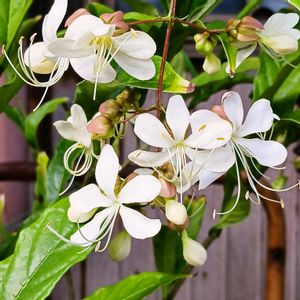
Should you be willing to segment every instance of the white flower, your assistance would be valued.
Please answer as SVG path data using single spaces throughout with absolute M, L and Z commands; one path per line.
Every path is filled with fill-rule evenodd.
M 184 258 L 188 264 L 189 264 L 196 267 L 202 265 L 206 262 L 207 258 L 207 253 L 205 249 L 201 244 L 196 241 L 195 241 L 188 237 L 187 232 L 184 230 L 182 233 L 183 253 Z
M 165 211 L 166 217 L 169 221 L 176 225 L 184 225 L 185 221 L 186 222 L 188 215 L 187 216 L 187 211 L 184 205 L 174 200 L 168 200 L 166 203 L 165 207 Z
M 71 236 L 69 241 L 60 236 L 64 240 L 73 244 L 85 247 L 89 247 L 96 241 L 97 245 L 96 249 L 99 249 L 101 241 L 107 236 L 105 246 L 100 250 L 102 251 L 106 248 L 109 242 L 117 215 L 120 214 L 122 221 L 127 232 L 133 237 L 139 239 L 143 239 L 151 237 L 157 234 L 161 227 L 161 223 L 159 219 L 150 219 L 146 217 L 139 212 L 129 207 L 130 204 L 145 203 L 149 203 L 157 197 L 160 191 L 161 187 L 159 180 L 150 175 L 138 175 L 123 186 L 117 196 L 115 193 L 115 186 L 119 170 L 119 160 L 111 145 L 106 145 L 102 150 L 96 168 L 95 176 L 98 185 L 94 184 L 90 184 L 70 195 L 70 209 L 74 210 L 83 215 L 87 214 L 93 210 L 101 208 L 102 210 L 94 215 L 94 217 Z M 51 227 L 47 227 L 53 232 L 58 235 Z
M 231 122 L 233 127 L 233 132 L 229 142 L 226 146 L 215 150 L 212 155 L 211 162 L 208 153 L 203 158 L 203 152 L 195 153 L 194 160 L 199 166 L 203 161 L 204 167 L 200 172 L 200 188 L 204 188 L 222 175 L 235 163 L 238 182 L 238 194 L 236 202 L 232 208 L 227 213 L 233 210 L 239 201 L 240 193 L 240 177 L 237 159 L 238 157 L 246 173 L 249 183 L 257 198 L 258 204 L 261 198 L 272 201 L 282 203 L 273 199 L 266 198 L 258 192 L 255 185 L 258 184 L 269 190 L 274 190 L 263 185 L 255 177 L 250 167 L 249 161 L 262 176 L 265 176 L 255 167 L 254 158 L 260 165 L 273 168 L 278 165 L 282 164 L 286 160 L 287 154 L 286 148 L 281 144 L 275 141 L 266 140 L 266 133 L 272 126 L 274 118 L 278 120 L 278 116 L 274 115 L 269 101 L 265 99 L 261 99 L 253 103 L 245 119 L 242 101 L 238 93 L 232 92 L 224 93 L 222 100 L 223 109 L 226 115 Z M 194 113 L 191 118 L 191 124 L 194 131 L 198 128 L 201 117 L 201 110 Z M 246 138 L 252 134 L 256 134 L 259 138 Z M 247 191 L 246 197 L 253 200 Z M 286 189 L 275 191 L 285 191 Z M 215 164 L 215 170 L 212 169 Z M 225 213 L 216 213 L 220 215 Z M 217 160 L 216 164 L 213 159 Z M 213 156 L 215 152 L 216 156 Z
M 65 152 L 64 159 L 64 164 L 69 173 L 75 176 L 80 176 L 86 173 L 89 169 L 92 163 L 93 157 L 95 155 L 93 151 L 93 145 L 92 141 L 91 136 L 87 129 L 88 125 L 87 119 L 84 111 L 80 105 L 74 104 L 71 108 L 71 116 L 65 121 L 58 121 L 53 124 L 61 136 L 65 139 L 76 142 Z M 82 149 L 82 152 L 78 161 L 74 170 L 69 165 L 69 160 L 72 153 L 78 149 Z M 80 167 L 79 165 L 83 156 L 84 156 L 84 161 Z
M 298 41 L 300 38 L 300 31 L 293 27 L 298 23 L 299 19 L 298 14 L 294 13 L 282 14 L 284 13 L 276 13 L 270 17 L 264 25 L 264 27 L 261 31 L 257 31 L 259 38 L 257 42 L 251 43 L 237 43 L 236 46 L 241 50 L 238 50 L 237 54 L 235 67 L 237 68 L 243 61 L 253 53 L 256 48 L 258 43 L 263 50 L 269 55 L 275 58 L 279 56 L 283 56 L 297 51 L 298 47 Z M 229 72 L 229 67 L 227 67 L 227 72 Z
M 49 44 L 57 39 L 57 31 L 67 11 L 68 0 L 55 0 L 54 3 L 49 12 L 44 19 L 42 29 L 42 33 L 43 41 L 34 43 L 35 33 L 30 40 L 30 45 L 23 55 L 22 42 L 23 38 L 20 39 L 20 46 L 18 50 L 18 57 L 20 65 L 24 75 L 19 72 L 8 57 L 3 47 L 3 51 L 11 66 L 21 79 L 29 85 L 36 87 L 42 87 L 46 88 L 43 96 L 40 102 L 35 109 L 37 109 L 42 102 L 47 92 L 48 88 L 58 82 L 69 66 L 69 60 L 55 55 L 49 50 Z M 50 76 L 47 81 L 39 81 L 36 77 L 34 73 L 41 74 L 49 74 Z
M 203 120 L 193 133 L 186 137 L 187 130 L 190 124 L 190 115 L 182 96 L 174 96 L 170 98 L 166 112 L 166 122 L 169 129 L 168 131 L 161 121 L 154 116 L 147 113 L 139 115 L 136 119 L 134 130 L 135 134 L 145 143 L 153 147 L 162 148 L 162 152 L 153 152 L 137 150 L 129 154 L 129 159 L 138 165 L 144 167 L 150 167 L 155 168 L 162 165 L 169 160 L 172 163 L 176 179 L 179 173 L 179 180 L 182 186 L 183 181 L 182 170 L 186 164 L 186 155 L 189 157 L 191 149 L 214 149 L 222 146 L 229 141 L 232 131 L 232 127 L 228 121 L 224 120 L 217 116 L 217 119 L 211 120 Z
M 146 33 L 139 31 L 130 31 L 120 35 L 114 35 L 116 27 L 112 24 L 105 24 L 100 18 L 90 15 L 83 15 L 74 20 L 67 30 L 64 37 L 56 40 L 49 44 L 49 48 L 56 56 L 70 58 L 70 62 L 76 73 L 84 79 L 96 83 L 108 83 L 113 81 L 116 76 L 116 72 L 111 65 L 112 60 L 115 60 L 117 64 L 129 74 L 134 77 L 141 80 L 150 80 L 155 74 L 155 66 L 151 58 L 154 54 L 156 50 L 156 45 L 152 38 Z

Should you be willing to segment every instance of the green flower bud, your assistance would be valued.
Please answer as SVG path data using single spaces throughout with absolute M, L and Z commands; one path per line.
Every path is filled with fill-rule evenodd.
M 131 238 L 129 234 L 124 230 L 123 230 L 118 233 L 110 243 L 108 247 L 108 252 L 112 260 L 117 261 L 121 261 L 127 258 L 130 253 L 131 247 Z
M 99 108 L 99 113 L 100 111 L 101 115 L 113 121 L 118 121 L 122 115 L 123 111 L 123 108 L 121 104 L 120 104 L 116 101 L 112 99 L 110 99 L 101 104 Z
M 198 53 L 203 54 L 211 53 L 216 45 L 217 43 L 217 42 L 213 37 L 212 38 L 208 32 L 205 32 L 201 34 L 196 34 L 194 37 L 195 42 L 195 46 Z
M 141 97 L 140 93 L 139 93 L 132 89 L 126 89 L 120 94 L 116 97 L 117 102 L 122 105 L 125 110 L 130 111 L 134 110 L 135 112 L 139 107 L 139 102 Z

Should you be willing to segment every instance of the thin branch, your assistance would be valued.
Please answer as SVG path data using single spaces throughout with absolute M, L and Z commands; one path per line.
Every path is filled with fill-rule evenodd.
M 128 117 L 118 122 L 118 124 L 122 124 L 125 123 L 129 121 L 135 117 L 140 114 L 149 112 L 157 110 L 160 110 L 161 108 L 156 106 L 155 104 L 154 106 L 152 106 L 146 109 L 141 109 L 135 112 L 134 112 Z

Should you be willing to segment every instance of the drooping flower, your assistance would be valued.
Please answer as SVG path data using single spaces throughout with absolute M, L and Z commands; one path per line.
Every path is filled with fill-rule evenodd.
M 4 46 L 3 48 L 3 52 L 11 66 L 21 79 L 29 85 L 36 87 L 41 87 L 45 88 L 44 95 L 35 109 L 37 109 L 42 102 L 47 92 L 48 88 L 59 81 L 69 66 L 69 59 L 57 56 L 49 50 L 49 44 L 53 42 L 57 39 L 57 31 L 67 11 L 68 0 L 55 0 L 54 3 L 49 12 L 44 18 L 42 29 L 42 33 L 43 41 L 39 42 L 34 42 L 36 34 L 33 35 L 30 40 L 30 45 L 23 54 L 23 36 L 20 40 L 20 45 L 18 51 L 18 58 L 23 74 L 19 72 L 7 55 Z M 50 76 L 47 81 L 40 81 L 35 74 L 49 74 Z
M 256 188 L 256 184 L 260 185 L 266 189 L 273 190 L 263 185 L 254 175 L 250 167 L 250 163 L 259 174 L 264 176 L 255 165 L 255 160 L 262 166 L 279 169 L 275 167 L 285 162 L 287 155 L 287 150 L 283 145 L 276 141 L 266 140 L 266 132 L 270 130 L 272 126 L 274 118 L 278 120 L 278 116 L 273 113 L 269 100 L 261 99 L 257 101 L 251 106 L 244 121 L 244 111 L 242 101 L 238 93 L 233 92 L 229 92 L 224 94 L 222 101 L 223 112 L 230 121 L 233 127 L 233 132 L 229 142 L 226 146 L 215 150 L 217 160 L 222 164 L 222 161 L 230 161 L 229 168 L 222 171 L 217 169 L 213 171 L 211 167 L 207 167 L 203 168 L 206 172 L 200 171 L 200 188 L 207 187 L 207 183 L 211 183 L 222 175 L 235 163 L 238 182 L 238 194 L 236 202 L 232 208 L 227 213 L 233 210 L 236 206 L 239 200 L 240 194 L 240 175 L 238 163 L 238 158 L 241 163 L 246 173 L 249 184 L 256 196 L 257 200 L 256 202 L 250 196 L 248 191 L 245 196 L 258 204 L 261 198 L 272 201 L 281 203 L 283 202 L 267 198 L 260 194 Z M 200 121 L 201 111 L 197 111 L 191 117 L 191 125 L 193 130 L 197 129 Z M 203 152 L 195 153 L 194 161 L 201 166 L 201 161 L 205 161 L 203 157 Z M 215 165 L 208 157 L 205 164 Z M 246 136 L 256 134 L 259 138 L 249 138 Z M 287 189 L 275 190 L 277 192 L 289 190 Z M 225 213 L 216 213 L 220 215 Z M 210 154 L 206 153 L 207 156 Z
M 162 152 L 154 152 L 137 150 L 129 154 L 129 159 L 138 165 L 144 167 L 156 168 L 170 161 L 174 170 L 174 176 L 173 180 L 175 180 L 179 173 L 179 179 L 181 186 L 183 181 L 183 176 L 182 171 L 187 163 L 187 157 L 189 157 L 190 150 L 207 149 L 211 150 L 222 146 L 228 142 L 232 131 L 232 127 L 228 121 L 224 120 L 217 116 L 217 120 L 202 119 L 200 127 L 199 125 L 194 132 L 186 137 L 188 128 L 190 124 L 190 115 L 182 96 L 172 96 L 169 101 L 166 112 L 166 122 L 168 127 L 166 128 L 162 122 L 154 116 L 147 113 L 139 115 L 136 119 L 134 130 L 135 134 L 145 143 L 153 147 L 162 148 Z
M 57 121 L 53 124 L 61 136 L 65 139 L 76 142 L 64 153 L 64 165 L 67 171 L 74 176 L 80 176 L 86 173 L 89 169 L 92 163 L 93 157 L 95 155 L 93 151 L 93 145 L 91 135 L 88 130 L 88 124 L 86 116 L 84 110 L 78 104 L 74 104 L 71 108 L 71 114 L 67 121 Z M 82 150 L 79 158 L 74 170 L 70 165 L 69 161 L 71 156 L 73 152 L 78 150 Z M 81 162 L 83 157 L 84 157 L 83 163 Z
M 269 55 L 274 58 L 278 58 L 297 51 L 298 47 L 298 41 L 300 38 L 300 31 L 294 27 L 299 22 L 299 18 L 298 14 L 294 13 L 282 14 L 284 13 L 277 13 L 272 15 L 262 27 L 257 25 L 258 21 L 256 23 L 256 28 L 249 28 L 247 32 L 252 32 L 250 37 L 256 37 L 251 40 L 247 40 L 242 36 L 235 45 L 238 49 L 235 66 L 236 68 L 248 57 L 253 53 L 257 46 L 257 44 Z M 229 68 L 226 69 L 229 73 Z
M 51 231 L 67 242 L 84 247 L 88 247 L 97 242 L 96 250 L 104 251 L 109 243 L 116 217 L 120 214 L 125 230 L 133 237 L 137 239 L 143 239 L 151 237 L 157 234 L 161 227 L 161 223 L 159 219 L 150 219 L 134 209 L 127 206 L 131 204 L 148 203 L 154 200 L 159 194 L 161 187 L 159 180 L 150 175 L 139 175 L 134 178 L 125 184 L 118 193 L 114 192 L 119 170 L 119 160 L 111 145 L 105 145 L 101 152 L 96 168 L 95 176 L 98 185 L 94 184 L 90 184 L 71 194 L 69 198 L 70 200 L 70 210 L 78 212 L 78 218 L 100 209 L 102 210 L 95 214 L 91 220 L 78 229 L 68 240 L 58 234 L 52 227 L 48 226 Z M 103 248 L 99 250 L 101 242 L 106 236 L 107 240 Z
M 156 50 L 156 45 L 153 39 L 147 33 L 132 30 L 120 35 L 116 35 L 116 25 L 112 24 L 105 24 L 100 18 L 90 15 L 83 15 L 75 19 L 67 29 L 64 38 L 60 38 L 52 42 L 49 46 L 50 50 L 57 56 L 61 57 L 70 58 L 70 63 L 77 74 L 88 81 L 95 83 L 95 88 L 94 99 L 96 95 L 96 87 L 97 83 L 108 83 L 113 81 L 116 76 L 116 72 L 111 65 L 112 59 L 130 75 L 141 80 L 148 80 L 155 75 L 155 66 L 151 58 L 154 54 Z
M 182 234 L 183 254 L 185 261 L 189 264 L 196 267 L 202 265 L 206 262 L 207 258 L 207 253 L 205 249 L 199 242 L 195 241 L 188 237 L 187 232 L 184 230 Z

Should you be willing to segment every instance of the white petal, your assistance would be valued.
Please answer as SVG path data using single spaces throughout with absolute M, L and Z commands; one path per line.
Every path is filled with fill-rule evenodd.
M 75 41 L 71 39 L 63 38 L 59 38 L 51 42 L 48 46 L 48 50 L 52 53 L 57 57 L 70 58 L 78 58 L 88 56 L 92 54 L 93 54 L 93 48 L 87 45 L 82 44 L 82 46 L 80 47 L 75 47 Z
M 270 167 L 279 165 L 283 163 L 286 159 L 287 155 L 287 151 L 285 147 L 281 144 L 277 142 L 273 141 L 264 141 L 257 138 L 251 139 L 240 138 L 236 140 L 238 144 L 246 148 L 251 154 L 261 165 Z
M 197 151 L 190 149 L 187 150 L 186 153 L 190 159 L 203 168 L 210 171 L 217 172 L 224 172 L 230 169 L 233 164 L 234 164 L 235 160 L 235 155 L 231 148 L 230 144 L 227 144 L 226 146 L 215 149 L 213 151 L 207 150 L 201 151 Z
M 87 125 L 87 120 L 86 115 L 83 109 L 80 105 L 76 104 L 73 104 L 71 108 L 71 119 L 74 126 L 78 128 L 85 128 Z
M 90 211 L 87 213 L 81 213 L 77 211 L 77 210 L 72 207 L 69 207 L 68 212 L 67 210 L 68 219 L 70 222 L 79 223 L 84 223 L 93 217 L 93 216 L 97 210 L 98 209 L 94 209 Z
M 152 175 L 154 171 L 152 169 L 146 168 L 138 168 L 134 170 L 134 173 L 138 175 Z
M 182 141 L 184 139 L 186 131 L 189 125 L 190 119 L 190 115 L 187 107 L 183 98 L 179 95 L 175 95 L 170 98 L 169 101 L 166 112 L 166 119 L 167 123 L 172 131 L 174 136 L 174 139 L 178 141 Z
M 237 69 L 239 65 L 254 52 L 255 48 L 256 50 L 257 43 L 253 43 L 248 47 L 246 47 L 242 49 L 238 50 L 236 58 L 236 62 L 235 66 Z
M 155 54 L 156 50 L 156 45 L 154 41 L 147 33 L 140 31 L 130 31 L 119 36 L 113 37 L 112 40 L 115 48 L 119 49 L 119 51 L 131 57 L 139 59 L 149 59 Z
M 49 12 L 45 17 L 43 23 L 42 29 L 42 33 L 43 39 L 46 44 L 48 44 L 52 41 L 54 41 L 57 37 L 57 32 L 60 25 L 62 21 L 63 20 L 67 10 L 68 0 L 55 0 Z
M 66 31 L 65 38 L 76 40 L 80 38 L 82 36 L 88 33 L 92 33 L 96 30 L 98 31 L 96 32 L 97 36 L 101 36 L 107 34 L 111 30 L 111 26 L 109 25 L 104 24 L 102 20 L 98 17 L 91 15 L 82 15 L 73 21 Z
M 209 74 L 213 74 L 219 72 L 221 68 L 221 62 L 219 58 L 213 53 L 210 53 L 206 55 L 203 66 L 203 70 L 207 73 Z
M 282 55 L 286 55 L 290 53 L 294 52 L 298 49 L 298 45 L 297 38 L 296 40 L 293 36 L 287 35 L 283 35 L 279 36 L 269 37 L 264 37 L 261 42 L 267 46 L 277 53 Z
M 119 170 L 119 160 L 112 146 L 108 144 L 103 147 L 101 152 L 97 163 L 95 175 L 97 183 L 109 198 L 115 199 L 115 194 L 114 190 Z
M 102 194 L 99 189 L 97 185 L 93 184 L 88 184 L 90 185 L 85 186 L 79 190 L 71 194 L 69 197 L 70 204 L 72 208 L 81 213 L 87 213 L 95 208 L 104 207 L 108 207 L 112 205 L 113 201 Z
M 142 167 L 158 167 L 163 165 L 163 164 L 171 159 L 175 153 L 176 149 L 170 149 L 170 151 L 165 150 L 161 152 L 153 152 L 147 151 L 137 150 L 129 154 L 128 157 L 131 161 L 138 165 Z
M 56 59 L 54 59 L 54 61 L 48 59 L 45 55 L 47 51 L 46 44 L 42 42 L 38 42 L 33 44 L 25 51 L 24 55 L 24 59 L 26 66 L 28 66 L 34 73 L 41 74 L 48 74 L 52 73 L 55 67 Z
M 106 67 L 98 74 L 98 78 L 97 79 L 97 74 L 95 71 L 95 57 L 96 56 L 92 55 L 90 56 L 79 58 L 71 58 L 70 61 L 73 68 L 76 73 L 82 78 L 94 83 L 97 80 L 98 83 L 109 83 L 113 81 L 115 79 L 116 75 L 116 71 L 112 68 L 110 64 L 106 64 Z
M 160 180 L 151 175 L 138 175 L 128 182 L 121 190 L 118 196 L 118 200 L 122 203 L 145 203 L 150 202 L 156 198 L 160 192 L 161 188 Z
M 205 128 L 208 123 L 214 122 L 222 120 L 217 114 L 209 110 L 203 109 L 196 111 L 191 115 L 190 120 L 191 127 L 193 132 L 197 131 L 202 130 L 203 126 Z
M 264 25 L 264 30 L 263 28 L 262 34 L 268 36 L 275 36 L 284 34 L 288 34 L 291 29 L 297 24 L 299 20 L 299 16 L 295 13 L 284 14 L 282 13 L 276 13 L 270 17 Z
M 237 136 L 242 137 L 246 136 L 253 133 L 265 132 L 269 130 L 272 126 L 274 117 L 273 111 L 270 104 L 270 100 L 262 99 L 255 102 L 254 103 L 249 110 L 245 120 L 243 124 L 240 128 L 236 133 Z
M 137 211 L 122 205 L 120 209 L 120 214 L 123 221 L 124 226 L 127 232 L 133 237 L 137 239 L 143 239 L 148 238 L 154 236 L 159 232 L 161 227 L 161 223 L 159 219 L 150 219 L 146 217 Z
M 179 181 L 175 182 L 177 191 L 179 193 L 183 193 L 190 189 L 190 187 L 194 185 L 198 180 L 200 168 L 199 166 L 192 162 L 188 162 L 184 168 L 183 167 L 182 173 L 183 175 L 182 182 Z
M 151 59 L 141 59 L 133 58 L 121 52 L 118 52 L 114 57 L 114 59 L 121 68 L 127 73 L 133 77 L 140 80 L 148 80 L 154 77 L 156 71 L 154 63 Z
M 88 149 L 91 143 L 91 139 L 89 133 L 84 128 L 80 129 L 73 126 L 73 124 L 67 121 L 58 121 L 53 124 L 56 128 L 60 135 L 64 138 L 71 141 L 77 142 L 83 145 Z
M 194 148 L 199 149 L 212 149 L 220 147 L 226 144 L 230 140 L 232 133 L 232 127 L 230 123 L 225 120 L 221 119 L 218 121 L 207 123 L 205 127 L 201 127 L 196 131 L 193 132 L 185 141 L 185 146 Z
M 236 131 L 242 124 L 244 113 L 243 106 L 241 98 L 239 94 L 235 92 L 228 92 L 223 95 L 222 100 L 222 105 L 225 112 L 230 121 L 232 122 Z
M 138 116 L 135 121 L 134 131 L 137 136 L 144 142 L 149 145 L 154 147 L 165 148 L 171 148 L 174 143 L 174 141 L 162 123 L 154 116 L 150 114 L 146 113 Z
M 87 246 L 91 245 L 93 242 L 98 236 L 100 232 L 100 228 L 101 226 L 108 216 L 113 215 L 115 212 L 116 208 L 117 207 L 113 206 L 107 208 L 96 214 L 92 220 L 83 226 L 70 237 L 70 240 L 74 243 L 79 244 L 77 245 Z
M 206 188 L 212 183 L 220 177 L 226 173 L 224 172 L 215 172 L 204 169 L 200 169 L 202 170 L 199 173 L 199 190 L 205 189 Z

